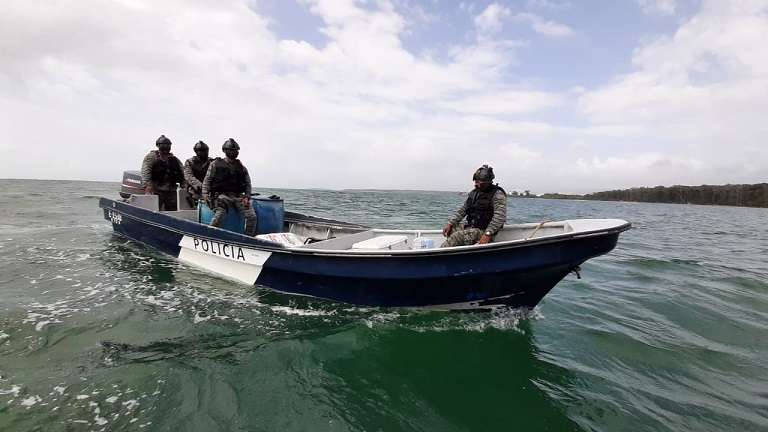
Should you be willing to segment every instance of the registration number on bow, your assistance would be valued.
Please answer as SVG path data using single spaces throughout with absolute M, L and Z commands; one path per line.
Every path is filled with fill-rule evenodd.
M 112 210 L 108 210 L 107 212 L 107 216 L 108 218 L 113 224 L 120 225 L 122 221 L 122 216 L 121 214 L 117 212 Z

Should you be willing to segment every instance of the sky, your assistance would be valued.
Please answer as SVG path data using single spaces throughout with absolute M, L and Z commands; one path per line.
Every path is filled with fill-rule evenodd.
M 222 143 L 231 136 L 241 144 L 241 158 L 250 171 L 254 187 L 468 190 L 474 170 L 484 163 L 493 166 L 499 183 L 509 191 L 580 193 L 639 186 L 768 182 L 768 0 L 528 0 L 506 1 L 387 0 L 4 0 L 0 20 L 0 150 L 4 164 L 0 177 L 119 181 L 123 170 L 136 169 L 161 133 L 169 137 L 180 160 L 191 156 L 194 143 L 203 139 L 218 157 Z

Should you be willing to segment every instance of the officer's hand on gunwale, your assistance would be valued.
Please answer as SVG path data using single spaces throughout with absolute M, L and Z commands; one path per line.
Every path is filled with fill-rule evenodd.
M 446 238 L 447 237 L 451 234 L 453 227 L 450 223 L 448 224 L 446 224 L 443 229 L 443 234 Z

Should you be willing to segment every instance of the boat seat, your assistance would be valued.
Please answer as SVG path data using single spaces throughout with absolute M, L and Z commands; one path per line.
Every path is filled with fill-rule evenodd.
M 152 211 L 157 212 L 159 211 L 159 197 L 153 194 L 149 195 L 145 194 L 146 195 L 132 195 L 126 200 L 129 204 Z
M 177 188 L 177 202 L 178 210 L 196 210 L 195 207 L 191 206 L 188 200 L 190 196 L 186 188 Z

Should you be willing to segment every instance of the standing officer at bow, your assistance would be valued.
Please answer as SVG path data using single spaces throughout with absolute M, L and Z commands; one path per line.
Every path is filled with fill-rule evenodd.
M 443 234 L 448 238 L 440 247 L 450 247 L 489 243 L 502 228 L 506 221 L 507 199 L 506 193 L 503 188 L 491 182 L 495 178 L 492 167 L 484 165 L 477 169 L 473 176 L 474 188 L 468 195 L 467 199 L 463 205 L 449 220 L 443 229 Z M 467 222 L 463 227 L 460 223 L 466 217 Z
M 156 141 L 157 150 L 150 151 L 143 160 L 141 173 L 145 193 L 158 195 L 159 199 L 159 211 L 173 211 L 177 210 L 177 186 L 184 182 L 183 169 L 180 160 L 171 153 L 171 141 L 162 134 Z
M 184 177 L 186 182 L 188 194 L 194 200 L 190 204 L 195 205 L 202 196 L 203 181 L 207 173 L 209 166 L 213 159 L 209 158 L 209 148 L 207 144 L 202 141 L 198 141 L 193 148 L 196 155 L 186 160 L 184 166 Z
M 226 158 L 217 158 L 211 162 L 203 183 L 202 189 L 203 199 L 214 211 L 214 216 L 210 225 L 216 227 L 220 226 L 228 208 L 242 213 L 245 218 L 245 234 L 253 236 L 256 232 L 257 217 L 250 201 L 251 191 L 251 181 L 248 171 L 237 158 L 239 154 L 240 147 L 234 139 L 230 138 L 221 146 Z

